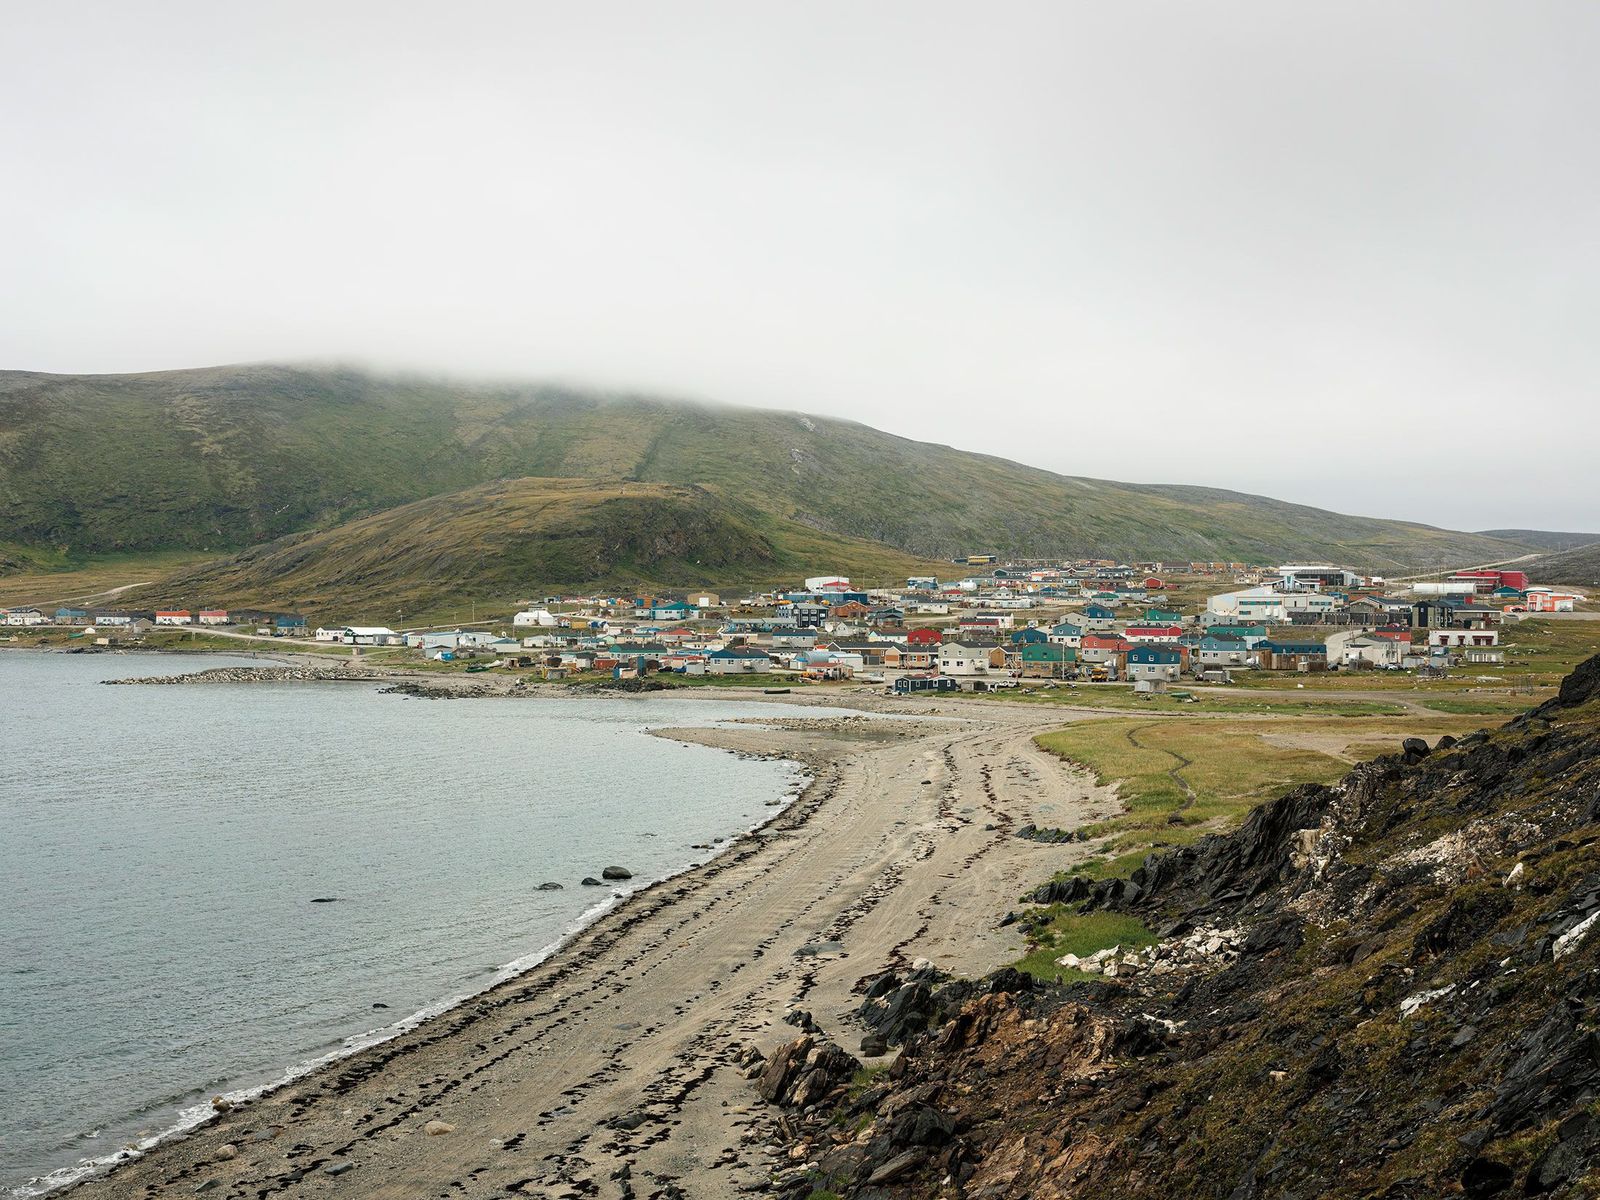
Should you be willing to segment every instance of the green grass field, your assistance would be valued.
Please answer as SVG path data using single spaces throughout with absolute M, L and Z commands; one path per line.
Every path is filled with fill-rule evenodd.
M 1121 914 L 1098 912 L 1082 914 L 1058 905 L 1031 912 L 1026 932 L 1030 948 L 1028 953 L 1013 965 L 1043 981 L 1060 980 L 1064 982 L 1092 978 L 1088 973 L 1058 966 L 1056 960 L 1070 953 L 1082 958 L 1109 947 L 1138 948 L 1153 944 L 1157 938 L 1137 918 Z
M 1357 717 L 1400 714 L 1405 707 L 1380 701 L 1344 699 L 1336 694 L 1324 695 L 1308 688 L 1306 694 L 1289 697 L 1266 695 L 1259 697 L 1228 695 L 1206 686 L 1175 685 L 1175 691 L 1188 693 L 1190 700 L 1175 699 L 1170 693 L 1138 697 L 1130 687 L 1112 684 L 1029 685 L 988 693 L 963 693 L 963 699 L 1117 710 L 1137 713 L 1188 715 L 1215 713 L 1242 715 L 1295 714 Z
M 1285 717 L 1266 720 L 1222 719 L 1211 721 L 1123 718 L 1086 721 L 1037 738 L 1039 746 L 1092 771 L 1100 785 L 1115 785 L 1127 811 L 1089 830 L 1107 838 L 1103 855 L 1087 864 L 1084 874 L 1113 876 L 1136 865 L 1151 849 L 1186 844 L 1206 833 L 1233 826 L 1254 805 L 1305 782 L 1332 782 L 1347 772 L 1353 763 L 1385 749 L 1396 749 L 1403 736 L 1435 737 L 1467 732 L 1483 724 L 1467 716 L 1443 714 L 1426 717 Z

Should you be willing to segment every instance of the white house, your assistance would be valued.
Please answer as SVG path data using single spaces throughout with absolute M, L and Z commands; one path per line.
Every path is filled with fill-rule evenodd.
M 198 624 L 210 626 L 218 626 L 230 624 L 227 610 L 203 610 L 198 613 Z
M 772 664 L 770 657 L 760 650 L 748 647 L 726 647 L 707 654 L 704 659 L 706 672 L 712 674 L 760 673 L 770 671 Z
M 938 657 L 938 672 L 941 676 L 962 677 L 976 677 L 1009 674 L 1005 670 L 1005 653 L 1002 647 L 968 646 L 956 641 L 946 641 L 940 645 Z
M 187 625 L 191 623 L 192 615 L 188 610 L 174 610 L 170 611 L 156 611 L 155 616 L 155 624 L 159 626 L 170 626 Z
M 1321 617 L 1333 612 L 1340 607 L 1340 603 L 1334 596 L 1316 592 L 1302 592 L 1290 592 L 1283 596 L 1283 609 L 1286 614 L 1311 613 Z
M 1338 631 L 1325 639 L 1328 666 L 1341 667 L 1367 665 L 1383 667 L 1401 666 L 1405 657 L 1410 651 L 1409 640 L 1374 636 L 1366 629 L 1355 628 Z
M 1499 629 L 1478 629 L 1444 628 L 1428 630 L 1428 647 L 1433 648 L 1481 648 L 1498 646 Z
M 404 642 L 406 646 L 425 650 L 444 649 L 454 650 L 462 644 L 463 632 L 459 630 L 437 631 L 413 632 L 405 635 Z
M 559 623 L 558 619 L 546 609 L 541 608 L 517 612 L 513 618 L 513 627 L 556 627 Z
M 339 635 L 335 640 L 352 645 L 399 645 L 403 640 L 401 635 L 386 627 L 343 627 L 338 631 Z M 512 646 L 518 645 L 513 642 Z
M 47 618 L 39 610 L 31 608 L 13 608 L 5 611 L 4 625 L 22 627 L 42 625 L 47 623 Z
M 1083 627 L 1069 618 L 1053 626 L 1048 633 L 1048 639 L 1049 643 L 1076 649 L 1082 645 Z
M 1284 594 L 1269 586 L 1260 586 L 1211 596 L 1206 604 L 1208 613 L 1218 614 L 1232 621 L 1282 621 L 1286 618 L 1283 604 Z
M 1545 587 L 1530 587 L 1526 594 L 1526 606 L 1530 612 L 1571 612 L 1575 610 L 1575 604 L 1587 600 L 1584 595 L 1577 593 L 1561 592 Z

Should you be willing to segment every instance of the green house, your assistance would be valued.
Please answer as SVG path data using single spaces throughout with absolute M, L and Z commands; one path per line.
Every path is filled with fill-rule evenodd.
M 1181 614 L 1176 611 L 1153 607 L 1146 610 L 1143 615 L 1143 624 L 1179 624 L 1182 620 Z
M 1051 677 L 1063 674 L 1066 666 L 1077 662 L 1077 649 L 1053 643 L 1030 643 L 1021 646 L 1019 656 L 1023 676 Z

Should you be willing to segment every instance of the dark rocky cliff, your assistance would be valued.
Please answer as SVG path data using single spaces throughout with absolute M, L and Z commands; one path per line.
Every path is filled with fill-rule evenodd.
M 1236 831 L 1150 860 L 1127 881 L 1050 883 L 1034 899 L 1136 913 L 1163 936 L 1158 946 L 1091 964 L 1114 973 L 1086 983 L 1040 987 L 1012 971 L 979 984 L 886 978 L 874 984 L 865 1012 L 900 1056 L 866 1087 L 846 1088 L 837 1062 L 830 1095 L 814 1075 L 803 1108 L 786 1118 L 808 1167 L 780 1183 L 798 1197 L 815 1190 L 850 1197 L 1175 1197 L 1258 1198 L 1600 1196 L 1600 657 L 1575 670 L 1557 698 L 1502 728 L 1431 748 L 1418 744 L 1360 767 L 1334 787 L 1303 787 L 1261 807 Z

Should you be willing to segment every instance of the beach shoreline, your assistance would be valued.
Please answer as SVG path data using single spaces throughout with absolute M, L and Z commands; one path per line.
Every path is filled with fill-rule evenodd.
M 239 1197 L 338 1189 L 362 1195 L 415 1195 L 398 1181 L 508 1178 L 498 1189 L 525 1195 L 628 1194 L 607 1177 L 625 1165 L 634 1177 L 697 1181 L 687 1195 L 731 1195 L 757 1185 L 774 1164 L 762 1159 L 771 1137 L 755 1095 L 726 1059 L 729 1046 L 750 1042 L 765 1050 L 795 1031 L 782 1020 L 795 1004 L 809 1005 L 819 1023 L 849 1040 L 854 987 L 861 976 L 924 956 L 961 974 L 993 969 L 1018 950 L 994 925 L 1023 888 L 1050 876 L 1082 851 L 1011 839 L 1009 829 L 1042 816 L 1066 826 L 1107 812 L 1115 800 L 1031 746 L 1032 733 L 1071 720 L 1071 714 L 1003 711 L 1013 706 L 942 703 L 946 721 L 872 720 L 870 711 L 906 711 L 879 693 L 772 697 L 736 687 L 649 692 L 650 697 L 783 702 L 798 714 L 778 722 L 649 730 L 660 736 L 801 763 L 812 777 L 799 797 L 695 866 L 639 889 L 558 943 L 540 962 L 446 1010 L 222 1112 L 110 1170 L 67 1184 L 51 1195 L 149 1196 L 223 1187 Z M 486 694 L 573 695 L 559 684 L 518 689 L 510 679 Z M 544 1099 L 543 1111 L 505 1116 L 506 1095 Z M 804 717 L 816 705 L 866 710 L 860 718 Z M 651 1089 L 626 1083 L 645 1076 L 671 1100 L 638 1106 Z M 996 776 L 1020 772 L 1018 794 L 1001 799 Z M 373 682 L 420 676 L 428 673 L 378 670 Z M 795 871 L 795 859 L 815 859 L 833 871 Z M 483 1089 L 500 1098 L 491 1107 L 465 1097 Z M 447 1135 L 424 1132 L 430 1121 L 454 1126 Z M 957 905 L 944 881 L 962 877 Z M 981 807 L 996 819 L 982 825 L 970 816 Z M 592 1023 L 607 1026 L 599 1037 L 583 1036 Z

